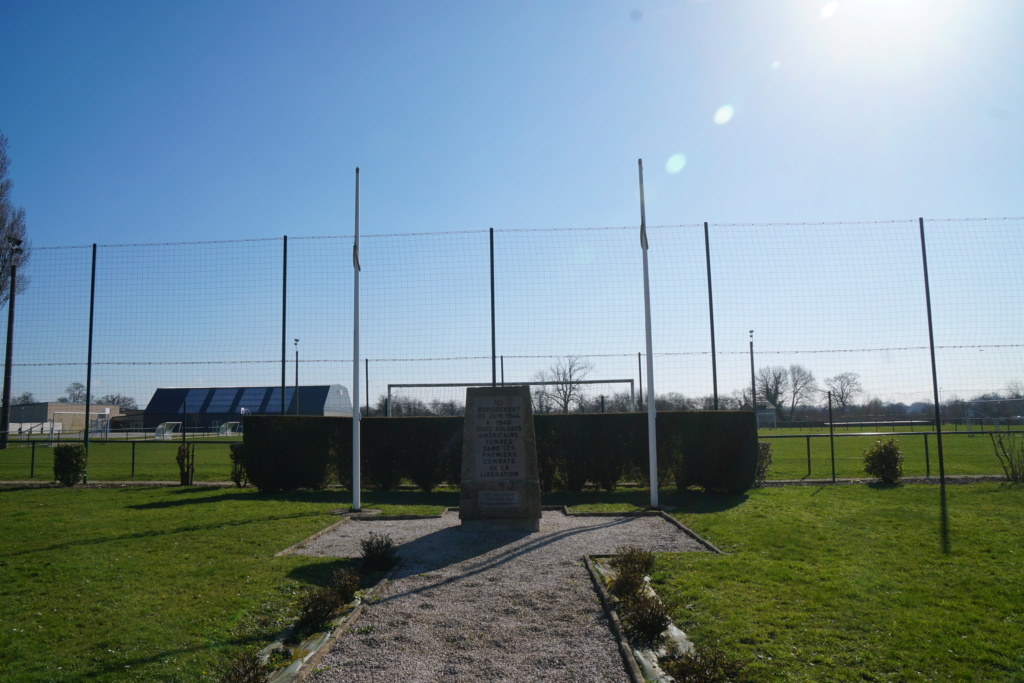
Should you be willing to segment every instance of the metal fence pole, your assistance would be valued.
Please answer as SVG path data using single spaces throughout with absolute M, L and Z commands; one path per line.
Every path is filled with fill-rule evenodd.
M 949 552 L 949 538 L 948 515 L 946 500 L 944 462 L 942 435 L 941 410 L 937 377 L 933 323 L 931 306 L 926 243 L 923 216 L 919 220 L 919 226 L 928 328 L 933 388 L 935 419 L 935 432 L 937 444 L 940 484 L 940 509 L 942 544 L 943 552 Z
M 285 395 L 286 385 L 286 323 L 287 319 L 286 315 L 287 305 L 287 264 L 288 260 L 287 251 L 287 235 L 283 235 L 282 284 L 282 308 L 281 331 L 281 389 L 280 414 L 284 415 L 286 411 Z
M 490 271 L 490 295 L 492 363 L 492 386 L 497 386 L 496 338 L 495 307 L 495 271 L 494 248 L 494 230 L 492 226 L 489 231 Z
M 834 437 L 834 424 L 833 415 L 832 394 L 829 390 L 828 395 L 829 425 L 830 437 L 830 446 L 832 469 L 832 475 L 833 481 L 834 483 L 836 478 L 835 469 L 835 460 Z
M 930 436 L 926 433 L 923 435 L 924 439 L 925 463 L 926 465 L 926 478 L 930 478 L 930 464 L 929 443 L 928 436 Z
M 704 221 L 704 234 L 706 258 L 706 267 L 709 311 L 710 321 L 711 356 L 712 364 L 713 386 L 713 395 L 714 409 L 718 411 L 719 407 L 717 372 L 716 345 L 712 288 L 712 282 L 710 252 L 709 240 L 708 223 Z
M 807 477 L 810 478 L 812 470 L 811 457 L 811 439 L 810 435 L 806 435 L 806 448 L 807 470 Z

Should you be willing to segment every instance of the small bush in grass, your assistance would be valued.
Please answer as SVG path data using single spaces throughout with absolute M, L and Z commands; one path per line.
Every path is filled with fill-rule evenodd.
M 636 571 L 642 575 L 649 575 L 653 570 L 655 562 L 655 557 L 653 553 L 638 547 L 632 546 L 626 546 L 618 549 L 617 555 L 610 563 L 621 571 L 624 569 Z
M 891 438 L 886 441 L 878 441 L 870 448 L 864 452 L 864 467 L 867 474 L 874 477 L 887 484 L 896 484 L 904 474 L 903 457 L 895 439 Z
M 1000 433 L 990 432 L 996 456 L 999 460 L 1008 481 L 1014 483 L 1024 483 L 1024 441 L 1019 440 L 1013 433 Z
M 698 651 L 691 653 L 674 654 L 662 659 L 659 663 L 663 670 L 677 681 L 683 681 L 695 683 L 739 683 L 745 680 L 742 673 L 745 663 L 731 659 L 719 650 L 712 648 L 703 648 Z
M 337 595 L 338 599 L 342 605 L 346 605 L 352 601 L 360 587 L 359 578 L 356 574 L 346 567 L 335 569 L 332 576 L 330 587 Z
M 370 571 L 384 571 L 395 565 L 397 549 L 393 540 L 390 535 L 376 532 L 371 532 L 368 537 L 360 540 L 364 567 Z
M 331 586 L 325 587 L 315 587 L 305 594 L 300 605 L 300 615 L 297 625 L 297 631 L 302 634 L 314 633 L 323 630 L 334 616 L 348 601 L 342 601 L 339 593 Z
M 244 443 L 234 443 L 230 445 L 230 456 L 232 465 L 231 474 L 231 479 L 238 488 L 242 488 L 248 485 L 248 478 L 245 467 L 244 456 Z
M 632 641 L 644 646 L 655 646 L 661 642 L 664 632 L 668 627 L 671 621 L 668 609 L 658 597 L 646 591 L 638 591 L 619 604 L 619 613 L 625 623 L 626 632 Z
M 65 486 L 72 487 L 81 482 L 86 472 L 87 464 L 87 453 L 83 444 L 63 444 L 55 447 L 53 457 L 54 479 Z
M 772 448 L 770 443 L 766 442 L 758 442 L 758 455 L 754 487 L 760 487 L 764 486 L 768 472 L 772 464 Z
M 178 452 L 176 458 L 179 468 L 180 482 L 182 486 L 191 486 L 194 480 L 195 466 L 195 444 L 183 443 L 178 446 Z
M 631 597 L 644 590 L 647 585 L 644 574 L 635 570 L 635 568 L 628 567 L 618 569 L 617 573 L 610 583 L 609 589 L 611 593 L 622 601 L 629 600 Z
M 217 671 L 219 683 L 265 683 L 269 676 L 269 669 L 261 659 L 256 649 L 242 649 L 232 652 L 228 659 Z

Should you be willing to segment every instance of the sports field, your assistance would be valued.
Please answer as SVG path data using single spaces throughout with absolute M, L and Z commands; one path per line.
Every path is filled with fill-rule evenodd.
M 833 476 L 833 442 L 834 447 L 835 477 L 840 478 L 863 477 L 862 453 L 877 440 L 896 439 L 905 459 L 905 476 L 939 476 L 938 446 L 936 436 L 925 428 L 907 429 L 901 427 L 894 431 L 884 431 L 867 434 L 850 428 L 836 430 L 834 439 L 830 439 L 828 429 L 762 429 L 758 438 L 772 445 L 773 463 L 767 478 L 774 480 L 802 479 L 827 479 Z M 150 481 L 177 480 L 179 475 L 175 459 L 179 441 L 118 441 L 91 441 L 88 479 L 99 481 Z M 945 473 L 949 475 L 997 475 L 1003 473 L 994 452 L 989 434 L 981 432 L 945 431 L 942 436 Z M 35 444 L 15 442 L 0 454 L 0 481 L 25 480 L 52 481 L 52 448 L 47 441 L 39 440 Z M 230 444 L 238 442 L 239 437 L 194 439 L 196 456 L 195 481 L 230 481 Z

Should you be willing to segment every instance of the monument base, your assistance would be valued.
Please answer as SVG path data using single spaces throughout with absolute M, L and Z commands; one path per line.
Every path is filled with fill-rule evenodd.
M 460 528 L 469 531 L 509 531 L 529 533 L 535 533 L 540 531 L 540 519 L 518 519 L 487 518 L 485 519 L 461 519 Z

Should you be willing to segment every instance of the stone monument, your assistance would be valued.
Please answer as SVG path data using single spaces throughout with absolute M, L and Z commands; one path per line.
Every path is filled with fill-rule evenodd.
M 541 515 L 539 477 L 536 453 L 536 443 L 529 386 L 467 388 L 461 477 L 460 516 L 463 527 L 509 529 L 536 532 L 539 528 Z

